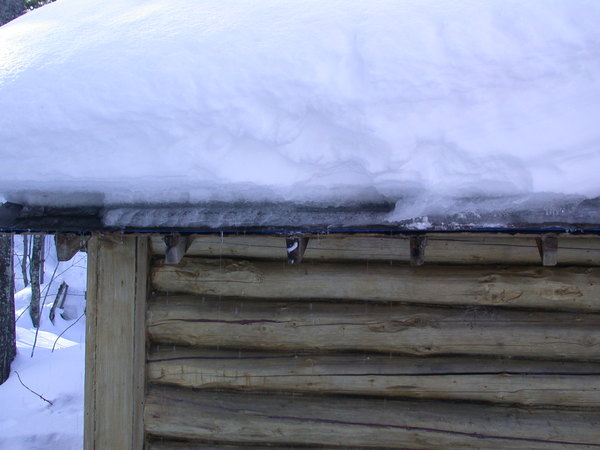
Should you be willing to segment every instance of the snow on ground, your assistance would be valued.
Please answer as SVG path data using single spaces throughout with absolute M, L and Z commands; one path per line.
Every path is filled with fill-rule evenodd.
M 445 208 L 453 198 L 520 196 L 548 192 L 594 197 L 600 195 L 600 52 L 600 2 L 593 0 L 376 0 L 301 0 L 270 2 L 178 0 L 103 0 L 101 9 L 95 0 L 61 0 L 26 15 L 0 28 L 0 147 L 3 170 L 0 191 L 6 198 L 45 203 L 64 202 L 66 196 L 52 196 L 51 191 L 94 193 L 74 201 L 95 203 L 168 202 L 190 203 L 209 200 L 343 201 L 382 196 L 391 200 L 409 197 Z M 37 190 L 29 196 L 15 192 Z
M 17 292 L 15 300 L 17 336 L 17 356 L 11 367 L 12 373 L 8 380 L 0 386 L 0 449 L 15 450 L 75 450 L 83 447 L 83 405 L 85 324 L 84 307 L 86 258 L 84 253 L 79 253 L 69 262 L 58 264 L 49 238 L 46 248 L 45 283 L 42 287 L 42 301 L 48 291 L 42 314 L 40 330 L 37 336 L 30 319 L 28 307 L 31 293 L 30 288 L 24 288 L 17 265 Z M 64 309 L 57 309 L 54 325 L 49 319 L 48 315 L 59 285 L 64 280 L 69 284 L 69 290 Z M 54 404 L 49 404 L 22 386 L 16 374 L 17 372 L 24 384 Z M 20 238 L 16 236 L 16 254 L 21 255 Z M 21 261 L 17 257 L 15 263 Z

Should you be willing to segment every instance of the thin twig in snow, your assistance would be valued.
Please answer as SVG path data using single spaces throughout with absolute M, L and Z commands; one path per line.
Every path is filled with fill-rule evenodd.
M 30 305 L 28 305 L 21 313 L 17 318 L 15 321 L 15 323 L 18 322 L 18 321 L 21 317 L 30 307 Z
M 52 406 L 53 406 L 53 402 L 45 398 L 40 394 L 34 391 L 24 384 L 21 379 L 18 372 L 16 371 L 13 372 L 17 375 L 17 376 L 21 385 L 31 392 L 36 395 L 40 398 L 48 403 Z
M 58 341 L 65 332 L 73 326 L 85 315 L 85 310 L 76 320 L 58 335 L 53 345 L 51 352 L 53 352 Z
M 57 275 L 57 277 L 59 277 L 68 271 L 73 267 L 74 267 L 86 257 L 82 256 L 76 261 L 72 261 L 74 262 Z M 78 267 L 85 268 L 82 266 L 76 266 Z M 57 262 L 58 265 L 61 262 Z

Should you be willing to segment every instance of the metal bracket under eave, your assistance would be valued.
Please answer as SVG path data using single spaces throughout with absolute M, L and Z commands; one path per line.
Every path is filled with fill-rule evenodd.
M 425 235 L 415 235 L 410 237 L 410 266 L 420 266 L 424 264 L 425 249 L 427 245 L 427 239 Z
M 305 252 L 309 239 L 308 237 L 302 236 L 288 236 L 286 239 L 286 246 L 288 261 L 289 264 L 296 264 L 301 262 Z
M 176 233 L 174 234 L 167 235 L 163 238 L 166 246 L 165 257 L 165 264 L 175 265 L 180 263 L 185 254 L 190 246 L 193 239 L 187 236 Z
M 536 242 L 543 266 L 556 266 L 557 264 L 558 236 L 553 233 L 549 233 L 536 238 Z
M 84 236 L 74 233 L 59 233 L 54 236 L 54 238 L 57 256 L 58 261 L 65 262 L 71 260 L 76 253 L 85 248 L 86 244 L 90 237 L 88 236 Z

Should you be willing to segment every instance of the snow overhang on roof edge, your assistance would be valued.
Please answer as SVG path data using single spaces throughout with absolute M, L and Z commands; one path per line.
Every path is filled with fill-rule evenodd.
M 0 206 L 0 232 L 64 232 L 87 233 L 97 232 L 148 233 L 292 233 L 296 232 L 315 233 L 379 233 L 400 234 L 432 232 L 481 232 L 534 233 L 539 231 L 600 234 L 600 197 L 552 210 L 542 207 L 538 209 L 488 211 L 484 213 L 466 212 L 418 217 L 402 220 L 393 220 L 394 203 L 358 204 L 338 206 L 326 206 L 288 203 L 214 202 L 202 204 L 158 205 L 140 205 L 51 207 L 5 203 Z

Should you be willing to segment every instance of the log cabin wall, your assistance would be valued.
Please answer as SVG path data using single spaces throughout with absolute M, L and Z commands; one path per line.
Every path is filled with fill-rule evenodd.
M 393 236 L 327 236 L 309 239 L 302 263 L 288 264 L 284 236 L 196 236 L 180 264 L 164 264 L 165 245 L 161 236 L 150 239 L 150 286 L 146 318 L 147 348 L 144 426 L 147 448 L 188 448 L 335 447 L 352 448 L 600 448 L 600 266 L 600 238 L 585 236 L 559 236 L 556 267 L 543 267 L 535 236 L 432 234 L 427 236 L 423 266 L 410 266 L 410 239 Z
M 150 343 L 147 366 L 148 391 L 144 418 L 149 447 L 192 446 L 315 446 L 415 448 L 600 448 L 600 267 L 600 241 L 589 237 L 560 237 L 556 267 L 544 267 L 534 236 L 428 235 L 422 267 L 410 266 L 410 240 L 402 237 L 355 236 L 310 238 L 301 264 L 288 265 L 285 238 L 265 236 L 198 236 L 179 265 L 165 265 L 163 239 L 153 238 L 151 280 L 154 293 L 148 302 L 147 331 Z

